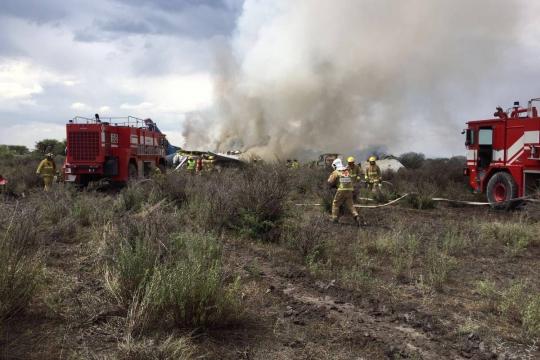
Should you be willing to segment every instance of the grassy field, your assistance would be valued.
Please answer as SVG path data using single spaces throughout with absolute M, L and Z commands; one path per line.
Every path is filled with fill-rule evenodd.
M 283 164 L 261 165 L 199 176 L 176 173 L 136 182 L 116 191 L 93 185 L 83 191 L 58 183 L 52 192 L 44 193 L 34 173 L 37 160 L 28 155 L 0 159 L 0 173 L 10 180 L 0 199 L 0 357 L 4 359 L 297 359 L 460 359 L 529 359 L 539 358 L 540 320 L 540 209 L 532 204 L 514 212 L 498 212 L 482 207 L 459 207 L 431 201 L 434 196 L 473 200 L 462 177 L 460 159 L 425 160 L 417 168 L 386 175 L 395 186 L 377 198 L 382 202 L 408 192 L 416 192 L 395 206 L 359 210 L 364 226 L 358 227 L 345 215 L 339 224 L 330 223 L 328 209 L 333 194 L 326 186 L 327 170 L 315 168 L 287 169 Z M 323 206 L 296 206 L 317 203 Z

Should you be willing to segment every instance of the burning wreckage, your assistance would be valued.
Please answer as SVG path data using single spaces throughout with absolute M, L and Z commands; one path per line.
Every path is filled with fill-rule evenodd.
M 225 153 L 221 153 L 209 151 L 189 150 L 179 148 L 177 152 L 168 159 L 175 171 L 182 169 L 198 171 L 211 169 L 219 171 L 224 168 L 229 167 L 240 168 L 249 162 L 249 159 L 246 159 L 241 151 L 229 151 Z

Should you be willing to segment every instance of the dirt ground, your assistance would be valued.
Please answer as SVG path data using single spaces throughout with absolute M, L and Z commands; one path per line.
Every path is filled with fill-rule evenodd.
M 245 319 L 238 324 L 219 329 L 205 330 L 159 329 L 160 332 L 189 336 L 197 348 L 198 358 L 213 359 L 534 359 L 540 358 L 538 346 L 520 341 L 513 328 L 499 328 L 498 315 L 482 312 L 483 302 L 474 289 L 474 282 L 486 278 L 502 281 L 522 276 L 532 280 L 536 289 L 540 288 L 540 248 L 532 247 L 518 257 L 510 258 L 488 254 L 484 257 L 470 253 L 461 257 L 448 282 L 440 292 L 425 290 L 415 282 L 395 284 L 382 266 L 377 275 L 381 280 L 388 279 L 388 286 L 374 294 L 367 294 L 341 286 L 338 280 L 317 276 L 288 249 L 276 244 L 224 239 L 226 266 L 242 278 Z M 82 233 L 70 243 L 54 242 L 50 246 L 47 262 L 51 287 L 63 288 L 61 295 L 46 300 L 47 304 L 37 301 L 10 323 L 0 338 L 0 359 L 112 359 L 123 336 L 118 325 L 126 314 L 123 310 L 109 305 L 105 300 L 104 289 L 91 253 L 94 245 Z M 464 219 L 503 220 L 520 214 L 505 212 L 496 212 L 482 208 L 455 208 L 443 206 L 432 210 L 417 210 L 393 207 L 365 210 L 361 213 L 368 226 L 357 228 L 345 223 L 335 226 L 336 237 L 343 228 L 363 235 L 377 228 L 392 228 L 397 221 L 409 221 L 419 225 L 437 226 L 437 222 Z M 492 332 L 477 330 L 491 327 Z

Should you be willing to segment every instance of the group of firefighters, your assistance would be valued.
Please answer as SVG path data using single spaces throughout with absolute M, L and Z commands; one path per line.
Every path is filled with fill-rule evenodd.
M 210 155 L 206 157 L 199 157 L 189 156 L 186 162 L 186 169 L 189 173 L 200 174 L 204 172 L 211 172 L 215 170 L 215 160 L 214 156 Z
M 354 203 L 357 197 L 362 177 L 362 170 L 360 166 L 355 163 L 355 159 L 352 156 L 347 159 L 347 165 L 343 164 L 341 159 L 334 160 L 332 164 L 333 171 L 328 179 L 328 184 L 333 187 L 337 188 L 332 204 L 332 211 L 331 215 L 332 221 L 337 223 L 339 219 L 340 211 L 341 206 L 345 206 L 353 216 L 356 223 L 360 224 L 359 216 L 354 206 Z M 379 191 L 382 184 L 382 177 L 380 168 L 376 163 L 376 157 L 372 155 L 369 159 L 369 164 L 365 170 L 364 175 L 364 179 L 370 189 L 374 192 Z

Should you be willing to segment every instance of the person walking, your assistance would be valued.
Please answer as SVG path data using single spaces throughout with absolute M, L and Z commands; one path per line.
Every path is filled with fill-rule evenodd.
M 332 221 L 336 223 L 339 221 L 340 209 L 343 204 L 353 216 L 356 223 L 359 224 L 359 215 L 354 207 L 353 198 L 353 190 L 354 192 L 353 181 L 349 169 L 343 165 L 340 159 L 335 159 L 331 166 L 335 169 L 331 174 L 327 181 L 330 186 L 338 187 L 332 203 L 332 213 L 331 217 Z

